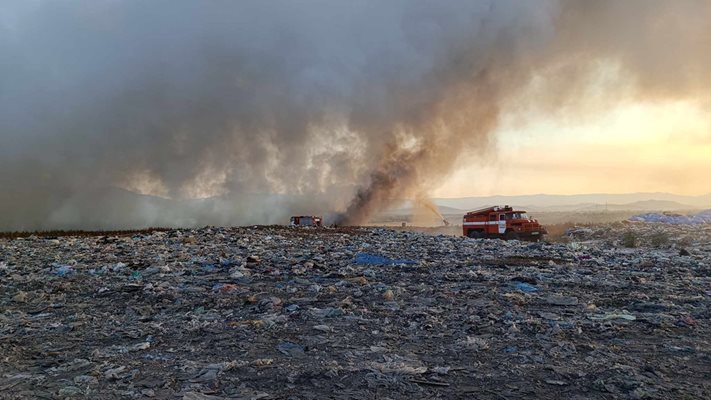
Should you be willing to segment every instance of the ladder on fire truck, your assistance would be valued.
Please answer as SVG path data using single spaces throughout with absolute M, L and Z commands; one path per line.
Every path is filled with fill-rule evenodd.
M 480 213 L 486 211 L 497 211 L 502 207 L 496 206 L 489 206 L 491 207 L 486 207 L 472 211 L 471 211 L 466 214 L 475 214 Z

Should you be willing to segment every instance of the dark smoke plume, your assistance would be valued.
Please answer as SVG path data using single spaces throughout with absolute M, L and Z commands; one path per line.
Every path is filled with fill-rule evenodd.
M 711 3 L 702 0 L 440 1 L 186 1 L 5 0 L 0 9 L 0 229 L 109 228 L 282 222 L 291 213 L 333 211 L 339 223 L 360 223 L 393 200 L 415 196 L 434 187 L 456 167 L 487 150 L 501 116 L 527 111 L 576 114 L 599 104 L 613 104 L 621 98 L 677 98 L 707 101 L 711 78 Z

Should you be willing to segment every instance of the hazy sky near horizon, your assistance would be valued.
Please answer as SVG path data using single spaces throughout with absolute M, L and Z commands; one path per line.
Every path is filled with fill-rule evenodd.
M 434 193 L 434 197 L 461 197 L 487 195 L 520 195 L 542 193 L 557 194 L 656 192 L 667 192 L 685 195 L 701 195 L 711 193 L 711 110 L 693 101 L 669 101 L 665 102 L 633 102 L 601 110 L 585 117 L 541 116 L 530 118 L 525 127 L 503 123 L 488 151 L 468 157 L 470 163 L 455 170 Z

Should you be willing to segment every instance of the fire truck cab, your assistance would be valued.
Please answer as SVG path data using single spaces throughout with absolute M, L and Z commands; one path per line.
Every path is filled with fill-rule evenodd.
M 539 224 L 537 220 L 529 218 L 525 211 L 516 210 L 509 206 L 494 206 L 467 213 L 463 218 L 463 235 L 472 238 L 500 238 L 508 240 L 518 239 L 538 241 L 547 232 L 544 227 Z

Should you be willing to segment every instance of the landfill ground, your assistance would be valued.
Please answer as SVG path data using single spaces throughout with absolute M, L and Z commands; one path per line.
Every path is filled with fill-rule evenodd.
M 600 225 L 573 230 L 555 243 L 486 240 L 374 228 L 292 228 L 279 226 L 158 231 L 110 236 L 36 236 L 0 239 L 0 399 L 81 398 L 229 399 L 711 399 L 711 226 L 672 226 L 638 223 Z

